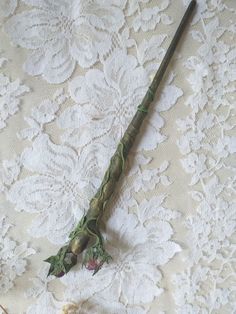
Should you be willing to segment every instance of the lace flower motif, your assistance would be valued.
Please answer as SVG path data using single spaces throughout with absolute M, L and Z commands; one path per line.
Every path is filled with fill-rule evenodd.
M 53 144 L 47 135 L 41 134 L 34 140 L 32 148 L 26 148 L 22 155 L 22 163 L 27 170 L 38 173 L 17 181 L 12 185 L 8 194 L 8 199 L 12 202 L 16 204 L 16 210 L 22 210 L 32 213 L 38 213 L 38 216 L 33 223 L 30 229 L 30 233 L 36 237 L 47 236 L 50 241 L 56 244 L 60 244 L 64 243 L 68 235 L 75 224 L 82 216 L 88 208 L 89 200 L 92 196 L 98 184 L 97 178 L 101 177 L 99 164 L 103 170 L 103 160 L 97 161 L 100 155 L 96 154 L 96 146 L 83 151 L 79 156 L 74 150 L 66 146 Z
M 133 306 L 131 307 L 123 305 L 122 303 L 113 301 L 111 302 L 101 297 L 91 297 L 88 301 L 84 302 L 71 302 L 70 299 L 63 297 L 62 300 L 57 300 L 54 294 L 50 290 L 50 283 L 53 278 L 52 276 L 47 277 L 48 269 L 48 265 L 44 265 L 39 271 L 36 277 L 31 278 L 32 284 L 31 288 L 24 294 L 26 298 L 33 297 L 36 301 L 30 306 L 29 306 L 26 313 L 29 314 L 34 314 L 39 312 L 48 313 L 50 309 L 50 314 L 90 314 L 98 313 L 109 314 L 145 314 L 146 310 L 139 306 Z
M 105 54 L 111 49 L 112 41 L 112 33 L 118 32 L 124 22 L 124 17 L 121 9 L 126 1 L 122 0 L 117 1 L 111 0 L 107 1 L 89 0 L 61 0 L 57 1 L 49 0 L 24 0 L 25 3 L 34 7 L 34 8 L 15 15 L 8 20 L 5 26 L 5 30 L 10 36 L 14 44 L 16 44 L 33 51 L 24 65 L 25 71 L 32 75 L 41 75 L 50 83 L 61 83 L 71 76 L 77 62 L 82 67 L 90 67 L 96 62 L 98 58 Z
M 58 119 L 59 126 L 67 130 L 62 137 L 63 140 L 76 148 L 85 146 L 92 142 L 101 140 L 108 147 L 115 148 L 127 127 L 144 95 L 150 83 L 148 73 L 143 66 L 139 66 L 136 58 L 121 51 L 118 51 L 104 63 L 104 72 L 94 69 L 88 71 L 84 77 L 80 76 L 71 81 L 69 87 L 71 96 L 78 104 L 65 110 Z M 157 109 L 153 108 L 149 120 L 143 124 L 145 129 L 142 133 L 142 138 L 138 150 L 144 149 L 147 150 L 155 149 L 165 138 L 160 132 L 160 128 L 164 126 L 164 121 L 157 111 L 164 111 L 169 109 L 175 104 L 177 99 L 182 95 L 182 91 L 174 86 L 167 85 L 164 89 L 160 98 L 160 103 Z
M 25 298 L 34 298 L 34 303 L 27 308 L 26 314 L 44 313 L 57 314 L 62 312 L 59 310 L 63 308 L 64 303 L 57 300 L 52 292 L 50 292 L 50 283 L 54 278 L 51 276 L 47 277 L 48 270 L 49 268 L 48 264 L 44 264 L 38 271 L 36 276 L 29 279 L 32 283 L 31 287 L 25 292 Z
M 39 273 L 37 277 L 32 279 L 33 286 L 27 293 L 27 297 L 34 297 L 36 300 L 33 305 L 28 308 L 27 314 L 33 314 L 36 312 L 50 309 L 50 313 L 57 314 L 59 309 L 66 314 L 80 314 L 94 313 L 115 314 L 119 313 L 124 314 L 144 314 L 148 312 L 150 306 L 149 302 L 153 300 L 155 296 L 159 296 L 163 291 L 158 285 L 162 276 L 157 266 L 165 265 L 180 249 L 179 245 L 172 241 L 173 230 L 169 221 L 176 218 L 180 215 L 176 212 L 163 206 L 165 196 L 161 195 L 157 197 L 153 197 L 150 201 L 144 200 L 133 214 L 129 214 L 127 206 L 130 193 L 123 193 L 119 197 L 114 200 L 112 213 L 106 212 L 107 229 L 106 236 L 107 248 L 113 257 L 113 262 L 105 266 L 93 277 L 89 271 L 78 266 L 60 280 L 66 285 L 65 294 L 61 300 L 57 300 L 50 290 L 50 286 L 51 277 L 46 277 L 48 264 Z M 124 190 L 127 192 L 127 186 Z
M 29 255 L 35 254 L 35 250 L 28 247 L 27 243 L 23 243 L 19 244 L 13 240 L 8 236 L 8 232 L 11 226 L 7 221 L 7 217 L 1 217 L 0 220 L 0 293 L 5 293 L 9 290 L 14 286 L 14 281 L 18 275 L 19 277 L 25 272 L 27 264 L 26 257 L 31 256 Z
M 158 266 L 166 264 L 180 249 L 179 245 L 170 240 L 173 233 L 172 227 L 169 223 L 170 219 L 176 218 L 176 213 L 161 206 L 164 198 L 158 199 L 154 198 L 149 201 L 144 201 L 136 211 L 141 212 L 138 216 L 128 213 L 128 209 L 120 207 L 121 202 L 117 201 L 114 210 L 106 222 L 107 236 L 106 240 L 107 246 L 107 251 L 113 256 L 113 260 L 109 265 L 105 265 L 93 278 L 90 272 L 78 266 L 77 269 L 73 270 L 60 280 L 67 286 L 66 292 L 66 296 L 76 302 L 84 300 L 89 304 L 91 296 L 101 299 L 101 306 L 103 303 L 103 299 L 109 300 L 110 304 L 113 305 L 113 311 L 109 312 L 113 314 L 116 302 L 120 302 L 125 305 L 134 306 L 145 306 L 164 291 L 158 285 L 162 277 L 161 273 L 158 269 Z
M 162 12 L 167 9 L 170 3 L 170 1 L 168 0 L 164 0 L 160 5 L 158 8 L 157 6 L 150 8 L 146 8 L 141 11 L 135 18 L 132 25 L 135 32 L 138 32 L 140 29 L 145 32 L 155 29 L 158 23 L 162 23 L 168 25 L 172 23 L 173 23 L 173 21 L 171 17 L 164 13 Z

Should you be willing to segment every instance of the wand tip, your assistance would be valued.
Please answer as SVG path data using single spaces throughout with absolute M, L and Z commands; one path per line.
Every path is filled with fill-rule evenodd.
M 197 1 L 196 0 L 192 0 L 190 4 L 191 6 L 195 7 L 197 5 Z

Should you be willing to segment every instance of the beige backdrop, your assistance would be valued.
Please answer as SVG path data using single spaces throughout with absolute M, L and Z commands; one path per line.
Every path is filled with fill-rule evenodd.
M 236 3 L 232 0 L 199 0 L 197 11 L 176 52 L 157 96 L 129 163 L 129 169 L 109 208 L 104 235 L 108 250 L 114 259 L 92 278 L 90 272 L 78 265 L 63 279 L 45 278 L 49 267 L 43 260 L 57 251 L 82 215 L 92 194 L 96 190 L 116 145 L 147 88 L 170 42 L 189 1 L 109 0 L 100 1 L 34 0 L 2 0 L 0 6 L 0 205 L 0 303 L 9 314 L 62 313 L 110 313 L 168 313 L 232 313 L 236 311 L 234 258 L 235 252 L 233 233 L 235 229 L 235 163 L 236 139 L 235 135 L 236 23 Z

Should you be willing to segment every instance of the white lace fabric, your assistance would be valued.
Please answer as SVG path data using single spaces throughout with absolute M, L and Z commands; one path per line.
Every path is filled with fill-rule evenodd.
M 198 8 L 177 50 L 127 163 L 125 174 L 105 215 L 103 232 L 107 250 L 113 259 L 94 276 L 79 264 L 61 279 L 47 277 L 48 265 L 43 260 L 54 253 L 68 240 L 68 236 L 88 207 L 89 201 L 98 187 L 118 142 L 146 91 L 162 59 L 189 1 L 115 0 L 2 0 L 0 5 L 0 225 L 0 304 L 11 314 L 124 314 L 176 314 L 230 314 L 236 311 L 235 241 L 236 218 L 235 183 L 236 123 L 235 119 L 236 87 L 236 2 L 231 0 L 198 0 Z

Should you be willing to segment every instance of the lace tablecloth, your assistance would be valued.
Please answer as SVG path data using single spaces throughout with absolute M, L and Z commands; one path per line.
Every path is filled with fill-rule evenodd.
M 236 218 L 235 189 L 235 164 L 236 140 L 235 131 L 236 51 L 236 0 L 198 0 L 197 11 L 176 52 L 135 147 L 131 153 L 126 172 L 105 217 L 104 236 L 107 250 L 114 259 L 95 275 L 78 265 L 60 280 L 47 275 L 49 264 L 42 262 L 68 240 L 69 234 L 88 206 L 89 200 L 97 188 L 118 142 L 142 98 L 170 42 L 189 1 L 148 0 L 1 0 L 0 5 L 0 257 L 0 304 L 10 314 L 86 314 L 164 314 L 203 314 L 214 313 L 231 314 L 236 312 L 235 232 Z

